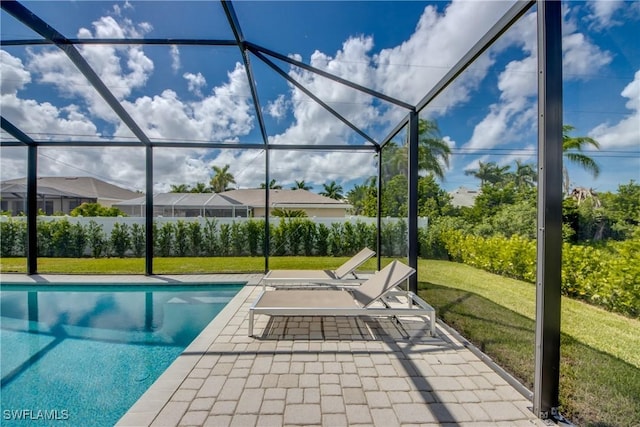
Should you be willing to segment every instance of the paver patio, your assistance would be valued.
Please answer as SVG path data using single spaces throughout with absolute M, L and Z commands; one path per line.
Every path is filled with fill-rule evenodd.
M 255 332 L 258 338 L 247 337 L 248 309 L 260 291 L 259 276 L 245 275 L 250 282 L 139 400 L 119 422 L 118 426 L 173 426 L 177 425 L 240 426 L 322 425 L 331 426 L 488 425 L 517 426 L 545 425 L 530 410 L 531 403 L 488 366 L 441 327 L 436 337 L 429 337 L 426 318 L 402 318 L 399 323 L 391 319 L 377 318 L 283 317 L 256 316 Z

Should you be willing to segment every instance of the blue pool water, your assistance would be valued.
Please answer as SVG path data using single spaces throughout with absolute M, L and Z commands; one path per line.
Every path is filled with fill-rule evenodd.
M 1 413 L 0 425 L 112 426 L 232 298 L 243 285 L 155 287 L 138 287 L 134 289 L 125 287 L 87 291 L 70 288 L 65 291 L 8 291 L 6 286 L 0 293 Z

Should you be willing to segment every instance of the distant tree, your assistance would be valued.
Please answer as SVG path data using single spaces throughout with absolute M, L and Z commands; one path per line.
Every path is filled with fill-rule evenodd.
M 233 175 L 228 171 L 231 165 L 227 164 L 221 168 L 217 166 L 212 166 L 215 175 L 211 178 L 210 185 L 212 189 L 215 193 L 220 193 L 226 191 L 230 184 L 235 184 L 235 180 Z
M 108 217 L 127 216 L 125 213 L 116 207 L 105 207 L 98 203 L 84 203 L 79 206 L 75 208 L 70 212 L 70 216 L 76 217 L 80 216 L 87 217 Z
M 298 181 L 296 180 L 294 185 L 290 188 L 293 190 L 301 189 L 306 190 L 311 190 L 312 188 L 311 186 L 307 185 L 307 184 L 304 180 L 300 181 Z
M 506 180 L 508 170 L 511 169 L 509 165 L 501 167 L 495 162 L 489 162 L 485 163 L 480 161 L 477 169 L 466 170 L 464 173 L 469 176 L 473 176 L 481 181 L 481 187 L 488 183 L 495 184 L 502 182 Z
M 282 189 L 282 186 L 279 184 L 276 183 L 278 182 L 274 179 L 272 179 L 269 183 L 269 189 Z M 261 183 L 260 186 L 261 189 L 265 189 L 266 187 L 265 183 Z
M 278 217 L 284 217 L 288 218 L 297 217 L 308 217 L 307 213 L 303 210 L 298 210 L 278 208 L 276 208 L 271 212 L 273 216 Z
M 375 177 L 373 180 L 369 180 L 363 184 L 359 185 L 355 185 L 346 195 L 346 197 L 349 202 L 353 207 L 353 215 L 362 215 L 365 213 L 368 200 L 372 197 L 375 199 L 376 190 L 374 185 L 375 183 Z
M 581 167 L 592 174 L 594 178 L 597 178 L 600 172 L 599 165 L 593 159 L 582 152 L 585 147 L 589 145 L 597 149 L 601 148 L 599 144 L 594 138 L 583 136 L 578 136 L 574 137 L 569 135 L 575 128 L 570 125 L 563 125 L 563 152 L 565 157 L 568 161 Z M 563 168 L 564 178 L 564 193 L 568 195 L 571 185 L 569 177 L 566 167 Z
M 212 191 L 213 190 L 204 183 L 200 182 L 197 182 L 190 190 L 191 193 L 211 193 Z
M 418 126 L 418 164 L 419 170 L 427 174 L 431 173 L 440 179 L 444 179 L 444 170 L 443 165 L 448 167 L 451 150 L 446 141 L 442 139 L 437 123 L 434 121 L 420 119 Z M 399 174 L 407 175 L 408 163 L 408 144 L 406 141 L 402 146 L 392 141 L 385 147 L 383 155 L 383 176 L 389 178 Z
M 434 121 L 420 119 L 418 124 L 419 160 L 419 170 L 434 174 L 438 178 L 443 179 L 444 175 L 443 162 L 445 167 L 449 167 L 449 157 L 452 151 L 446 141 L 442 139 L 437 123 Z
M 328 184 L 323 184 L 324 190 L 319 193 L 320 195 L 331 198 L 336 200 L 340 200 L 344 197 L 342 193 L 343 192 L 343 188 L 341 185 L 337 184 L 335 180 Z
M 189 188 L 188 185 L 184 184 L 180 184 L 176 185 L 171 185 L 170 193 L 185 193 L 189 192 Z
M 533 187 L 537 179 L 537 174 L 534 165 L 530 164 L 523 164 L 520 160 L 516 160 L 516 170 L 512 173 L 514 182 L 517 188 Z

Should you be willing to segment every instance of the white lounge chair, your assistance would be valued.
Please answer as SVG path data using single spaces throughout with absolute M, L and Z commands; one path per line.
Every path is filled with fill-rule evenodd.
M 359 278 L 354 271 L 376 253 L 370 249 L 366 247 L 335 270 L 272 270 L 267 273 L 262 280 L 263 288 L 267 285 L 275 285 L 279 283 L 308 283 L 339 284 L 360 283 L 367 279 Z
M 250 306 L 248 335 L 253 336 L 254 314 L 264 314 L 272 316 L 381 316 L 385 317 L 408 316 L 429 316 L 429 327 L 431 336 L 435 335 L 435 309 L 412 292 L 395 290 L 397 287 L 414 273 L 414 269 L 398 261 L 394 261 L 359 286 L 351 289 L 288 289 L 262 290 L 256 301 Z M 388 297 L 404 295 L 407 300 L 407 306 L 402 308 L 392 307 L 384 300 Z

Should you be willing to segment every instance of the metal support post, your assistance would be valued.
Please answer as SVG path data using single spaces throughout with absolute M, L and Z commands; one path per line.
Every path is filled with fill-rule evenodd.
M 409 278 L 409 291 L 417 294 L 417 290 L 418 278 L 417 273 L 418 267 L 417 263 L 418 255 L 418 176 L 419 163 L 418 160 L 419 151 L 418 146 L 419 116 L 416 111 L 411 111 L 409 115 L 407 144 L 408 142 L 408 262 L 409 266 L 415 269 L 416 273 Z
M 38 150 L 36 144 L 27 146 L 27 201 L 26 205 L 27 227 L 27 274 L 32 275 L 37 273 L 37 193 L 37 162 Z
M 265 275 L 269 270 L 269 257 L 271 244 L 270 239 L 270 216 L 269 212 L 270 198 L 269 180 L 270 176 L 269 170 L 270 166 L 270 158 L 269 147 L 265 146 L 265 205 L 265 240 L 264 245 L 265 267 Z
M 145 242 L 146 246 L 145 251 L 145 275 L 153 275 L 153 258 L 154 254 L 153 245 L 153 219 L 154 221 L 153 212 L 153 150 L 151 146 L 146 146 L 146 192 L 145 215 L 145 232 L 146 238 Z
M 376 203 L 377 221 L 376 244 L 377 270 L 380 271 L 381 269 L 382 243 L 381 233 L 382 227 L 382 177 L 382 164 L 383 148 L 381 147 L 377 149 L 378 153 L 377 174 L 378 178 L 376 183 L 377 187 L 377 198 Z
M 560 339 L 562 244 L 562 92 L 562 7 L 560 1 L 537 1 L 538 23 L 538 151 L 538 211 L 537 256 L 536 331 L 534 393 L 533 411 L 539 418 L 551 418 L 555 416 L 559 402 Z

